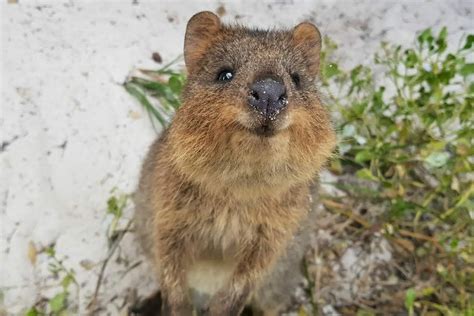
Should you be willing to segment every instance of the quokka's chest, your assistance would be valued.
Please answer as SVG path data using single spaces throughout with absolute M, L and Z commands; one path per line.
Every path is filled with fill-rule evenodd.
M 207 252 L 210 248 L 215 253 L 224 257 L 229 258 L 233 256 L 234 252 L 240 252 L 241 248 L 255 241 L 261 233 L 266 233 L 270 235 L 277 234 L 291 234 L 301 219 L 307 213 L 308 205 L 288 200 L 281 201 L 266 201 L 259 203 L 221 203 L 212 205 L 205 203 L 198 205 L 194 205 L 192 210 L 182 214 L 185 219 L 187 228 L 193 228 L 193 238 L 198 245 L 197 252 Z
M 202 251 L 212 255 L 214 257 L 219 257 L 232 258 L 239 248 L 244 246 L 254 238 L 258 227 L 258 222 L 249 215 L 247 209 L 237 208 L 225 207 L 218 210 L 214 210 L 211 214 L 204 214 L 201 219 L 202 223 L 199 228 L 198 239 L 203 249 Z
M 237 255 L 240 248 L 245 246 L 253 238 L 253 230 L 246 218 L 242 213 L 241 209 L 221 209 L 216 215 L 215 211 L 206 218 L 204 215 L 201 219 L 203 220 L 199 234 L 199 245 L 196 245 L 196 251 L 194 259 L 188 267 L 186 273 L 186 278 L 189 294 L 195 307 L 205 307 L 211 297 L 218 291 L 227 285 L 237 265 L 238 259 Z
M 188 291 L 194 306 L 199 308 L 206 306 L 210 298 L 217 292 L 228 284 L 237 265 L 235 260 L 211 259 L 198 259 L 189 266 L 186 272 L 186 279 L 188 287 Z

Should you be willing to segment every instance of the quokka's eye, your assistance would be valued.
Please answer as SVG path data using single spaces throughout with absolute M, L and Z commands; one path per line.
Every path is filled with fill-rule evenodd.
M 297 88 L 299 88 L 301 83 L 300 75 L 297 73 L 292 73 L 291 76 L 293 82 Z
M 228 82 L 232 80 L 234 76 L 234 72 L 233 71 L 229 69 L 225 69 L 225 70 L 220 71 L 217 77 L 217 80 L 221 82 Z

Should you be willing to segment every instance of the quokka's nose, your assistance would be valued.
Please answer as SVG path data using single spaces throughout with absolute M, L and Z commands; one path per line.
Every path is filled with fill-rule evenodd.
M 251 86 L 248 101 L 251 106 L 267 119 L 274 120 L 279 113 L 284 109 L 285 109 L 288 103 L 286 92 L 286 88 L 284 84 L 272 78 L 267 78 L 262 80 L 257 81 Z

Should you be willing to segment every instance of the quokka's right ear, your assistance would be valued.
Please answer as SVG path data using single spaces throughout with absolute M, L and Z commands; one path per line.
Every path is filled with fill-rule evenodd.
M 221 23 L 219 17 L 213 13 L 208 11 L 204 11 L 198 13 L 191 17 L 191 18 L 188 22 L 186 30 L 184 46 L 184 57 L 186 66 L 189 73 L 193 72 L 197 64 L 206 51 L 211 42 L 221 27 Z

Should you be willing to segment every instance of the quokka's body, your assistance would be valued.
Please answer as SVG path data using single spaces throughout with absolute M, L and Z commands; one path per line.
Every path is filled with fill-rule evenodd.
M 201 12 L 189 20 L 185 41 L 185 59 L 188 75 L 182 104 L 170 126 L 152 146 L 144 163 L 136 196 L 136 228 L 144 249 L 151 257 L 157 273 L 163 298 L 162 315 L 191 315 L 193 307 L 212 315 L 238 315 L 247 303 L 265 314 L 276 314 L 285 306 L 299 278 L 300 262 L 309 241 L 308 233 L 315 219 L 311 217 L 311 191 L 320 169 L 334 150 L 335 136 L 328 115 L 321 102 L 316 83 L 318 74 L 321 37 L 316 27 L 309 23 L 302 23 L 289 31 L 264 31 L 222 25 L 218 17 L 209 12 Z

